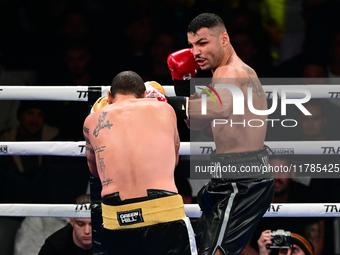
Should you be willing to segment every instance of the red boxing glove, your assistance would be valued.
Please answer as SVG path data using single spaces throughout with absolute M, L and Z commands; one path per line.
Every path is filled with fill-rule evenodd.
M 146 96 L 146 98 L 155 98 L 159 101 L 166 102 L 168 102 L 168 99 L 167 101 L 166 96 L 159 91 L 155 89 L 151 90 L 148 90 Z
M 183 49 L 175 52 L 169 55 L 167 59 L 168 68 L 170 69 L 173 81 L 174 80 L 188 80 L 194 77 L 196 73 L 200 66 L 196 63 L 193 55 L 190 48 L 186 48 L 188 49 Z
M 145 84 L 147 95 L 146 93 L 146 98 L 156 98 L 158 101 L 167 102 L 169 101 L 166 99 L 165 92 L 164 88 L 158 83 L 154 81 L 150 81 L 143 83 Z

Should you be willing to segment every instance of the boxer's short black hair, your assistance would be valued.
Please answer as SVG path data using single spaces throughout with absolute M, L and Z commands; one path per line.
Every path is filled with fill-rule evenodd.
M 190 23 L 187 29 L 187 32 L 196 34 L 198 30 L 199 30 L 204 27 L 208 28 L 212 28 L 220 26 L 226 27 L 223 21 L 218 15 L 211 13 L 202 13 L 193 19 Z
M 116 75 L 113 80 L 111 86 L 110 91 L 113 98 L 116 94 L 130 95 L 134 95 L 137 98 L 141 98 L 146 90 L 143 79 L 136 73 L 132 71 L 123 71 Z

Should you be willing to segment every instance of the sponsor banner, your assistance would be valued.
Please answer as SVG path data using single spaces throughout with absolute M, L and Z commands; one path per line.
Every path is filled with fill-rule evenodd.
M 284 155 L 295 154 L 294 152 L 294 148 L 271 148 L 271 151 L 269 151 L 270 154 L 279 155 Z
M 190 154 L 187 155 L 210 155 L 210 154 L 216 147 L 214 142 L 190 142 Z M 182 147 L 182 142 L 181 145 Z
M 89 211 L 90 209 L 90 204 L 75 204 L 75 211 L 78 212 Z
M 8 152 L 8 146 L 6 145 L 1 145 L 0 148 L 0 154 L 7 154 Z

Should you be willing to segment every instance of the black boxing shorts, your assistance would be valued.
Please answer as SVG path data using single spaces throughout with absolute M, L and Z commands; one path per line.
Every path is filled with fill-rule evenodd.
M 102 201 L 101 194 L 102 186 L 99 178 L 95 177 L 91 175 L 90 178 L 91 206 L 90 204 L 91 211 L 91 215 L 92 235 L 92 251 L 94 255 L 100 255 L 105 254 L 102 247 L 101 242 L 101 230 L 102 222 L 101 201 Z
M 147 190 L 148 196 L 139 198 L 125 200 L 121 201 L 118 192 L 113 193 L 104 197 L 102 203 L 103 228 L 101 237 L 104 250 L 110 255 L 126 255 L 173 254 L 183 255 L 190 254 L 197 254 L 197 251 L 194 234 L 189 218 L 185 214 L 183 201 L 181 196 L 176 193 L 162 190 L 155 190 L 151 189 Z
M 202 211 L 202 215 L 199 220 L 196 228 L 197 242 L 199 249 L 199 254 L 209 255 L 214 254 L 219 248 L 224 254 L 233 255 L 240 254 L 251 237 L 259 222 L 271 203 L 274 194 L 275 182 L 272 173 L 247 173 L 241 176 L 240 172 L 236 172 L 228 178 L 215 178 L 210 181 L 199 191 L 197 199 L 199 205 Z M 217 163 L 227 167 L 232 166 L 239 170 L 245 166 L 255 166 L 259 167 L 268 166 L 269 161 L 268 157 L 267 146 L 257 151 L 240 153 L 220 154 L 212 153 L 210 157 L 211 162 L 215 164 Z

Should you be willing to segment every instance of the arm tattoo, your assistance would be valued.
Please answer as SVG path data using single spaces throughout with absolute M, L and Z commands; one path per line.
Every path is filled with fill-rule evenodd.
M 84 136 L 86 142 L 85 146 L 87 151 L 88 151 L 93 154 L 94 152 L 91 145 L 90 141 L 88 137 Z
M 86 135 L 89 135 L 89 128 L 88 128 L 84 126 L 83 125 L 83 130 Z M 84 135 L 85 140 L 87 144 L 91 145 L 91 143 L 88 137 Z
M 91 145 L 90 141 L 88 137 L 84 136 L 86 143 L 90 144 Z
M 93 134 L 96 138 L 98 135 L 100 130 L 105 128 L 106 126 L 109 130 L 113 124 L 110 124 L 109 120 L 107 120 L 106 119 L 107 112 L 103 112 L 98 118 L 98 124 L 95 129 L 93 133 Z M 106 124 L 104 121 L 106 120 Z
M 253 70 L 246 66 L 242 66 L 242 67 L 247 73 L 249 78 L 249 82 L 248 82 L 247 86 L 252 88 L 252 92 L 258 96 L 258 97 L 262 97 L 264 93 L 263 92 L 262 87 L 259 81 L 258 76 L 257 78 Z
M 106 146 L 102 146 L 98 148 L 94 148 L 96 149 L 94 150 L 96 153 L 99 152 L 103 152 L 105 150 Z
M 91 146 L 86 145 L 86 150 L 93 154 L 94 152 L 94 151 Z
M 84 133 L 88 135 L 89 135 L 89 128 L 88 128 L 84 126 L 83 129 Z
M 113 183 L 113 180 L 110 178 L 105 179 L 105 170 L 104 157 L 103 159 L 100 155 L 100 153 L 104 151 L 106 147 L 104 146 L 101 147 L 97 148 L 96 147 L 95 151 L 97 154 L 98 166 L 98 170 L 101 171 L 103 175 L 101 176 L 103 177 L 102 186 L 107 186 L 112 183 Z
M 100 154 L 102 152 L 105 150 L 105 146 L 101 146 L 103 147 L 95 148 L 94 150 L 96 154 L 97 160 L 96 159 L 97 163 L 98 171 L 100 171 L 102 174 L 104 180 L 105 178 L 105 169 L 104 158 L 101 157 Z
M 102 181 L 102 186 L 107 186 L 112 183 L 113 183 L 113 180 L 110 178 L 108 178 Z

